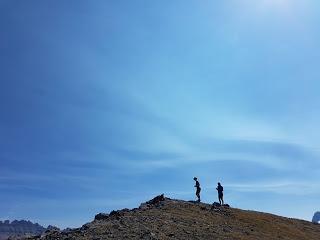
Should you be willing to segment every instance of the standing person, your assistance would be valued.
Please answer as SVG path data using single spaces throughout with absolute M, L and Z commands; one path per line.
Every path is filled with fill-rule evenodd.
M 224 204 L 223 197 L 223 188 L 221 184 L 220 183 L 219 181 L 218 184 L 218 185 L 216 189 L 218 192 L 218 196 L 220 205 L 223 205 Z
M 200 198 L 200 194 L 201 190 L 199 180 L 198 182 L 197 177 L 195 177 L 193 178 L 195 182 L 196 182 L 194 187 L 196 187 L 196 195 L 198 198 L 198 200 L 196 201 L 200 202 L 201 201 Z

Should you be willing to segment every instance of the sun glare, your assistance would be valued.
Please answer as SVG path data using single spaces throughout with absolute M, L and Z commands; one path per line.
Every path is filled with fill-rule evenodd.
M 261 3 L 260 7 L 264 9 L 278 11 L 286 12 L 290 11 L 293 5 L 293 0 L 262 0 Z
M 276 16 L 280 16 L 288 18 L 295 18 L 299 12 L 301 12 L 300 13 L 305 11 L 307 6 L 307 2 L 292 0 L 260 0 L 254 2 L 255 6 L 256 6 L 259 13 L 265 13 L 269 14 L 272 13 L 278 15 Z M 253 0 L 249 2 L 253 3 Z
M 262 1 L 265 6 L 270 7 L 284 8 L 288 8 L 290 6 L 290 2 L 292 2 L 292 0 L 291 1 L 289 0 L 264 0 Z

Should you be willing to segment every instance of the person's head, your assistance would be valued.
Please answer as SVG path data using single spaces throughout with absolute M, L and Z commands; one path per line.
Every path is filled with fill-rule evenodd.
M 221 186 L 220 182 L 218 182 L 218 186 Z
M 192 178 L 195 180 L 193 181 L 197 181 L 197 177 Z

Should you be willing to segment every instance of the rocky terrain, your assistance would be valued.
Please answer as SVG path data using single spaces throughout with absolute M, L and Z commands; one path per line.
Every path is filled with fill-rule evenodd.
M 82 240 L 88 239 L 92 240 L 107 239 L 217 239 L 264 239 L 268 240 L 273 239 L 307 240 L 320 239 L 320 225 L 301 220 L 291 219 L 270 214 L 252 211 L 246 211 L 216 204 L 211 205 L 207 204 L 170 199 L 161 195 L 153 199 L 132 210 L 126 209 L 114 211 L 108 214 L 101 213 L 95 216 L 95 220 L 84 225 L 80 228 L 62 231 L 55 230 L 49 231 L 40 236 L 29 238 L 35 240 L 39 239 L 48 240 L 56 239 L 65 240 L 77 239 Z
M 20 221 L 16 220 L 15 220 L 11 222 L 8 220 L 4 221 L 0 221 L 0 240 L 4 240 L 11 236 L 12 237 L 24 236 L 29 235 L 37 235 L 42 233 L 47 229 L 36 223 L 35 224 L 29 221 L 21 220 Z

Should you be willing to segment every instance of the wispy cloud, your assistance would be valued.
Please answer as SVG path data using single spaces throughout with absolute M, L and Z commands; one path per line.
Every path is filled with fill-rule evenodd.
M 262 182 L 243 183 L 245 184 L 233 183 L 229 183 L 225 185 L 232 191 L 241 192 L 271 192 L 275 193 L 282 194 L 298 195 L 303 196 L 315 194 L 320 194 L 319 188 L 320 184 L 314 181 L 296 180 L 292 181 L 292 180 L 282 180 L 278 181 Z

